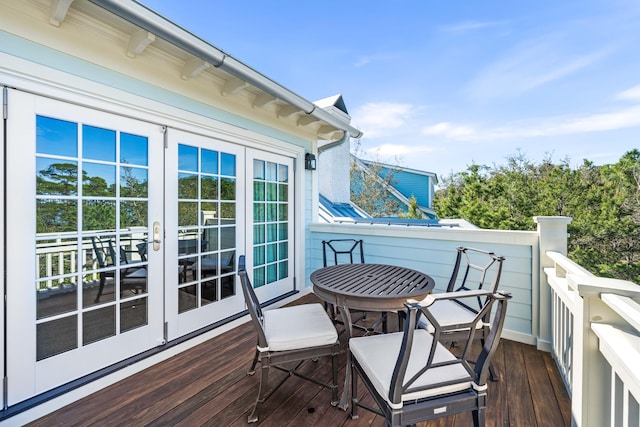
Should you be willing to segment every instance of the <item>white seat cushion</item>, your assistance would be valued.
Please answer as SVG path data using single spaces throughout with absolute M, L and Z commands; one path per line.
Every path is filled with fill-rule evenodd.
M 392 375 L 399 354 L 402 341 L 403 332 L 352 338 L 349 342 L 349 346 L 352 356 L 356 358 L 380 395 L 385 398 L 391 407 L 397 409 L 402 408 L 402 403 L 394 404 L 389 399 L 389 392 Z M 458 381 L 454 384 L 408 393 L 402 396 L 403 402 L 430 397 L 446 393 L 456 392 L 470 388 L 472 379 L 466 369 L 460 363 L 427 370 L 411 387 L 417 387 L 434 385 L 446 381 Z M 423 329 L 416 329 L 414 333 L 413 351 L 410 356 L 405 378 L 410 379 L 421 369 L 425 367 L 427 358 L 429 354 L 433 336 Z M 434 362 L 441 362 L 456 359 L 445 347 L 438 343 L 434 357 Z
M 280 351 L 334 344 L 338 338 L 336 329 L 321 304 L 306 304 L 264 311 L 264 328 L 269 351 Z
M 468 323 L 472 322 L 477 314 L 470 310 L 451 300 L 441 300 L 435 302 L 428 308 L 431 314 L 437 319 L 441 326 L 449 326 L 457 324 Z M 424 315 L 421 315 L 418 322 L 418 326 L 427 330 L 431 333 L 435 332 L 435 328 Z M 476 324 L 476 328 L 479 329 L 483 327 L 483 323 L 480 319 Z

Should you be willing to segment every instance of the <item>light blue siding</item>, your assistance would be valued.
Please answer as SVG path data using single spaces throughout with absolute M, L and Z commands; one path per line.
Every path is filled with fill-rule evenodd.
M 365 262 L 406 266 L 429 274 L 436 282 L 435 292 L 441 292 L 446 289 L 456 258 L 456 247 L 465 246 L 492 251 L 497 254 L 505 256 L 499 289 L 511 293 L 513 298 L 509 304 L 505 329 L 528 336 L 533 333 L 532 322 L 532 287 L 533 279 L 532 263 L 533 250 L 531 245 L 523 244 L 502 244 L 470 242 L 455 239 L 449 240 L 421 238 L 393 237 L 376 235 L 373 226 L 371 235 L 316 232 L 312 232 L 310 255 L 310 272 L 322 266 L 322 240 L 346 238 L 364 239 Z

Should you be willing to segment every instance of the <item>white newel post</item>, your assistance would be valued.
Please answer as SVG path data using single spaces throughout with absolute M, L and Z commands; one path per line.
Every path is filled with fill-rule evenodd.
M 540 268 L 539 272 L 540 282 L 537 289 L 538 309 L 538 325 L 537 348 L 541 350 L 550 351 L 552 336 L 551 303 L 551 292 L 543 269 L 549 267 L 554 267 L 554 262 L 546 255 L 547 251 L 554 251 L 567 256 L 567 241 L 568 237 L 567 228 L 568 224 L 572 222 L 572 218 L 560 216 L 537 216 L 533 218 L 535 223 L 537 223 L 537 229 L 539 241 L 539 252 Z M 537 292 L 534 284 L 532 291 Z M 533 299 L 537 296 L 531 295 Z

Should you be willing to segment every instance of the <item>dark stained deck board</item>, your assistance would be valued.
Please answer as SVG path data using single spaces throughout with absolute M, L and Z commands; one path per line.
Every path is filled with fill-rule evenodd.
M 551 382 L 555 396 L 558 402 L 559 407 L 563 420 L 563 425 L 571 425 L 571 402 L 564 383 L 554 360 L 550 353 L 543 353 L 543 357 L 549 378 Z
M 510 426 L 532 427 L 537 425 L 533 405 L 529 379 L 524 364 L 524 346 L 512 341 L 502 340 L 500 345 L 504 347 L 505 359 L 509 363 L 508 372 L 504 379 L 508 398 L 508 421 Z M 549 425 L 544 423 L 542 425 Z
M 525 367 L 527 371 L 536 419 L 543 419 L 548 421 L 549 425 L 562 425 L 564 422 L 561 411 L 550 380 L 548 375 L 546 366 L 541 352 L 536 351 L 532 346 L 523 347 L 524 353 Z
M 255 351 L 255 335 L 251 323 L 247 323 L 56 411 L 30 424 L 32 426 L 86 426 L 90 425 L 167 426 L 247 426 L 246 419 L 257 394 L 259 371 L 253 376 L 246 375 Z M 536 351 L 534 347 L 503 339 L 493 360 L 494 367 L 500 376 L 500 381 L 489 383 L 489 405 L 487 411 L 487 426 L 570 426 L 570 400 L 551 356 L 547 353 Z M 346 427 L 385 426 L 384 419 L 360 408 L 358 420 L 350 420 L 350 414 L 330 405 L 330 391 L 298 378 L 291 378 L 260 408 L 259 426 L 342 426 Z M 419 427 L 465 427 L 472 425 L 470 413 L 419 423 Z M 330 360 L 322 357 L 317 363 L 307 363 L 304 369 L 311 374 L 320 374 L 325 380 L 330 374 Z M 345 373 L 346 355 L 344 345 L 339 357 L 339 383 L 341 392 Z M 361 383 L 358 388 L 359 399 L 373 406 L 373 401 Z M 316 302 L 314 295 L 301 298 L 300 302 Z M 390 328 L 396 327 L 395 316 L 390 316 Z M 369 321 L 374 321 L 378 316 L 368 316 Z M 276 376 L 285 375 L 277 371 Z

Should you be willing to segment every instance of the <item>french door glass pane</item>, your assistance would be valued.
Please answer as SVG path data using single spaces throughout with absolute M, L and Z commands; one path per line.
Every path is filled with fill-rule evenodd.
M 37 360 L 41 360 L 118 334 L 147 324 L 147 295 L 146 256 L 148 228 L 148 137 L 36 115 L 36 266 L 36 290 Z M 136 321 L 130 320 L 130 302 L 135 294 Z
M 254 159 L 253 197 L 253 244 L 254 266 L 262 266 L 254 269 L 254 287 L 260 287 L 288 277 L 287 261 L 288 257 L 288 191 L 289 167 L 284 164 Z
M 234 262 L 236 243 L 236 155 L 186 144 L 178 144 L 178 263 L 179 267 L 178 306 L 179 313 L 195 309 L 235 294 L 235 284 L 228 286 L 229 278 L 234 283 Z M 220 287 L 225 285 L 224 292 Z

